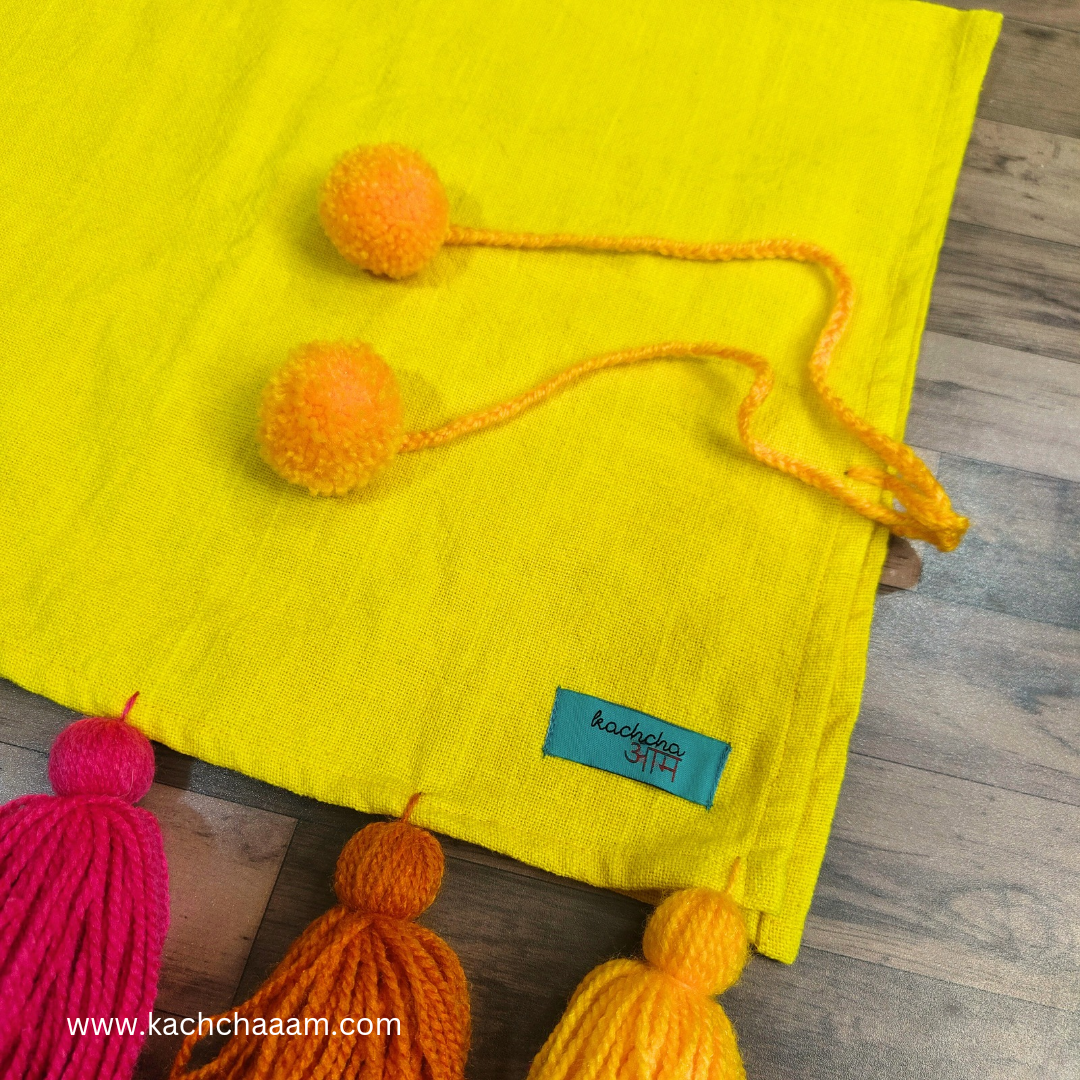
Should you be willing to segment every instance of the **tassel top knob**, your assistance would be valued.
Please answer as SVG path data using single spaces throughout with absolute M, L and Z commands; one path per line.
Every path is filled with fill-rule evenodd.
M 346 845 L 338 859 L 333 887 L 341 903 L 349 909 L 406 920 L 413 919 L 430 906 L 439 891 L 445 868 L 443 852 L 437 840 L 430 833 L 403 820 L 370 824 L 354 835 Z
M 155 770 L 154 753 L 149 738 L 125 721 L 137 695 L 133 695 L 120 718 L 86 717 L 71 724 L 61 732 L 54 742 L 50 753 L 48 770 L 50 782 L 56 794 L 62 796 L 116 796 L 134 804 L 145 796 L 152 784 Z
M 748 958 L 748 939 L 742 914 L 730 895 L 705 888 L 694 888 L 675 893 L 658 907 L 647 924 L 643 944 L 645 957 L 655 966 L 683 984 L 710 996 L 718 994 L 736 982 Z

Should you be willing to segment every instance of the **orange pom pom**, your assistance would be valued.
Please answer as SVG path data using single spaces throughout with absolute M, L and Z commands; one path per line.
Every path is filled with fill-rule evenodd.
M 446 194 L 433 167 L 414 151 L 395 143 L 357 147 L 343 156 L 333 168 L 323 186 L 319 206 L 320 219 L 329 238 L 346 259 L 376 274 L 399 279 L 416 273 L 438 252 L 449 231 L 449 207 Z
M 258 436 L 263 457 L 285 480 L 305 486 L 314 494 L 341 494 L 366 484 L 374 474 L 397 454 L 403 439 L 401 400 L 392 369 L 367 344 L 356 342 L 314 342 L 295 349 L 286 364 L 271 378 L 262 395 Z

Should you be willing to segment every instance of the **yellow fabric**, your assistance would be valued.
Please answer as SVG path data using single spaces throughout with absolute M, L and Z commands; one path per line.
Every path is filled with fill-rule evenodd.
M 564 874 L 629 891 L 723 884 L 736 855 L 746 869 L 735 886 L 759 949 L 793 960 L 827 835 L 857 705 L 884 532 L 819 492 L 753 461 L 736 440 L 735 413 L 751 376 L 732 364 L 667 361 L 603 373 L 504 427 L 398 460 L 367 490 L 340 500 L 316 498 L 279 480 L 259 459 L 253 435 L 259 389 L 293 345 L 309 340 L 368 339 L 401 374 L 408 426 L 421 427 L 510 396 L 586 355 L 678 337 L 715 340 L 766 354 L 778 368 L 778 387 L 755 421 L 760 438 L 837 471 L 874 460 L 826 414 L 806 380 L 805 361 L 828 307 L 827 281 L 811 267 L 790 264 L 693 265 L 644 256 L 451 249 L 415 281 L 379 281 L 344 263 L 318 229 L 316 189 L 338 153 L 362 141 L 413 145 L 439 168 L 457 224 L 539 231 L 655 234 L 702 241 L 791 236 L 824 245 L 848 264 L 859 291 L 853 325 L 834 358 L 833 385 L 871 422 L 899 436 L 947 210 L 999 17 L 900 0 L 585 0 L 556 6 L 523 0 L 368 0 L 211 0 L 70 5 L 23 1 L 9 7 L 0 47 L 7 102 L 2 113 L 0 523 L 6 590 L 0 613 L 0 673 L 83 712 L 116 712 L 133 689 L 143 691 L 133 721 L 165 744 L 310 795 L 369 811 L 396 812 L 420 789 L 419 822 Z M 625 778 L 540 754 L 557 685 L 579 690 L 730 742 L 733 749 L 711 811 Z

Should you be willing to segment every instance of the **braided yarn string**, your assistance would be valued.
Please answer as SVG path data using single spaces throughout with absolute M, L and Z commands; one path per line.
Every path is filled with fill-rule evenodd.
M 738 432 L 745 447 L 759 460 L 829 494 L 862 515 L 903 536 L 928 541 L 944 551 L 955 549 L 966 531 L 969 520 L 953 512 L 949 498 L 925 465 L 907 445 L 897 442 L 856 414 L 830 386 L 827 377 L 833 351 L 849 325 L 855 289 L 843 262 L 820 246 L 802 241 L 777 239 L 736 243 L 698 243 L 646 236 L 614 237 L 484 230 L 451 225 L 444 242 L 451 245 L 536 249 L 566 248 L 623 253 L 647 253 L 693 261 L 787 260 L 816 264 L 829 276 L 835 293 L 832 307 L 807 365 L 812 385 L 838 421 L 878 455 L 894 473 L 859 466 L 848 470 L 847 476 L 889 492 L 903 504 L 903 510 L 886 505 L 847 482 L 794 455 L 783 453 L 752 437 L 750 421 L 773 387 L 772 368 L 763 356 L 709 342 L 672 342 L 604 354 L 578 363 L 514 399 L 455 420 L 437 429 L 406 434 L 399 453 L 429 447 L 508 420 L 593 371 L 647 360 L 706 356 L 733 360 L 755 371 L 755 379 L 738 412 Z
M 313 494 L 340 495 L 366 484 L 399 453 L 432 447 L 506 421 L 593 372 L 646 360 L 702 357 L 730 359 L 752 369 L 755 378 L 738 411 L 738 436 L 753 457 L 818 489 L 899 535 L 925 540 L 946 551 L 956 548 L 970 523 L 952 510 L 948 496 L 913 451 L 858 416 L 828 383 L 830 360 L 850 321 L 854 295 L 851 277 L 838 258 L 816 244 L 786 238 L 734 243 L 697 243 L 647 236 L 616 237 L 484 230 L 450 224 L 448 199 L 434 169 L 417 152 L 397 144 L 358 146 L 339 158 L 323 185 L 318 212 L 327 236 L 347 260 L 374 274 L 396 279 L 411 276 L 428 264 L 444 244 L 530 249 L 570 248 L 617 253 L 645 253 L 693 261 L 782 260 L 816 264 L 830 280 L 834 301 L 808 362 L 810 382 L 835 419 L 882 459 L 884 469 L 856 465 L 838 477 L 797 456 L 774 449 L 752 435 L 752 420 L 774 385 L 773 371 L 765 357 L 712 342 L 670 342 L 604 354 L 578 363 L 515 398 L 424 431 L 403 432 L 397 383 L 388 364 L 365 342 L 312 342 L 295 350 L 263 390 L 257 436 L 263 458 L 288 482 L 305 485 Z
M 168 915 L 167 875 L 160 831 L 153 815 L 131 804 L 148 790 L 153 774 L 153 751 L 144 735 L 119 720 L 91 717 L 70 726 L 56 741 L 49 764 L 55 795 L 26 795 L 0 808 L 0 1076 L 33 1080 L 129 1080 L 144 1038 L 145 1020 L 153 1004 Z M 134 1019 L 133 1033 L 71 1032 L 68 1019 Z
M 258 991 L 243 1004 L 214 1018 L 214 1022 L 235 1016 L 248 1021 L 247 1030 L 235 1031 L 212 1062 L 187 1071 L 200 1034 L 196 1031 L 186 1038 L 170 1072 L 171 1080 L 415 1080 L 462 1080 L 469 1041 L 470 1021 L 467 985 L 458 958 L 440 937 L 412 920 L 435 899 L 443 874 L 445 860 L 434 836 L 406 821 L 416 802 L 415 795 L 400 821 L 368 825 L 349 841 L 338 860 L 335 887 L 340 903 L 310 925 Z M 398 1018 L 401 1030 L 373 1029 L 370 1034 L 340 1034 L 340 1021 L 344 1018 Z M 281 1018 L 285 1034 L 257 1034 L 251 1030 L 253 1019 Z M 296 1017 L 303 1032 L 306 1019 L 328 1021 L 302 1035 L 287 1034 L 287 1020 Z

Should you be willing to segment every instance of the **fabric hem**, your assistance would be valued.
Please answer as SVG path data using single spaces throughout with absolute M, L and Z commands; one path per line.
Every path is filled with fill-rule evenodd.
M 909 250 L 914 247 L 915 238 L 935 226 L 934 261 L 923 274 L 907 349 L 909 359 L 892 432 L 900 438 L 907 414 L 939 256 L 948 223 L 948 207 L 938 216 L 936 202 L 945 192 L 951 202 L 973 124 L 981 87 L 1003 17 L 995 12 L 976 11 L 964 13 L 966 25 L 945 107 L 935 135 L 931 165 L 914 215 Z M 828 840 L 843 775 L 842 767 L 833 784 L 808 800 L 805 815 L 792 848 L 792 863 L 800 851 L 813 851 L 812 857 L 801 860 L 805 866 L 816 866 L 801 886 L 791 873 L 791 861 L 787 880 L 795 887 L 786 890 L 779 914 L 762 913 L 754 945 L 764 954 L 789 964 L 796 959 Z M 874 559 L 874 541 L 870 542 L 847 633 L 859 633 L 861 662 L 858 696 L 865 678 L 865 641 L 869 634 L 873 610 L 873 596 L 886 550 L 880 540 L 880 559 Z M 829 771 L 820 767 L 821 755 L 831 741 L 827 729 L 819 743 L 818 760 L 811 778 L 811 791 L 827 780 Z M 854 716 L 833 734 L 832 742 L 842 738 L 845 751 L 859 713 L 856 699 Z M 856 629 L 860 596 L 869 597 L 869 612 L 864 631 Z M 809 810 L 815 805 L 832 808 L 825 821 L 815 824 Z M 943 156 L 939 149 L 951 141 L 959 152 Z M 900 320 L 895 308 L 890 330 Z M 834 686 L 843 685 L 839 675 Z M 876 573 L 866 572 L 876 564 Z

